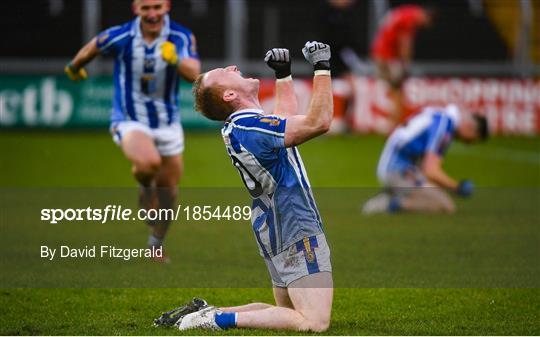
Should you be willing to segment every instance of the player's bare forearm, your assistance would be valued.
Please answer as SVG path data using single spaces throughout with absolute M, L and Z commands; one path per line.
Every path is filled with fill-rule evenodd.
M 434 154 L 430 153 L 427 154 L 422 167 L 423 174 L 425 175 L 428 180 L 436 185 L 453 191 L 458 187 L 458 183 L 452 178 L 445 173 L 441 166 L 441 161 L 440 157 Z
M 97 44 L 96 38 L 94 38 L 83 47 L 82 47 L 72 60 L 71 65 L 75 68 L 81 68 L 90 62 L 99 54 L 99 50 Z
M 315 126 L 323 131 L 322 133 L 328 131 L 332 120 L 333 112 L 333 104 L 332 87 L 331 76 L 327 75 L 315 75 L 313 81 L 313 92 L 312 96 L 306 117 L 306 121 L 310 124 Z
M 201 66 L 200 61 L 194 58 L 186 58 L 181 60 L 177 68 L 178 74 L 182 76 L 186 81 L 192 82 L 196 80 L 199 75 L 201 70 Z
M 297 114 L 298 110 L 298 104 L 296 95 L 294 91 L 294 85 L 293 80 L 289 77 L 288 79 L 276 80 L 276 105 L 274 110 L 274 114 L 278 115 L 285 118 Z
M 426 174 L 427 179 L 438 186 L 445 188 L 449 190 L 453 191 L 457 188 L 458 184 L 455 180 L 450 177 L 441 169 L 441 170 L 435 172 L 431 172 L 428 174 Z
M 291 64 L 290 51 L 285 48 L 273 48 L 268 50 L 264 59 L 269 68 L 271 68 L 275 73 L 276 80 L 275 91 L 276 102 L 273 114 L 274 114 L 285 118 L 296 115 L 298 106 L 291 74 Z
M 306 115 L 299 115 L 288 117 L 285 129 L 284 144 L 288 147 L 301 144 L 328 131 L 332 120 L 333 112 L 333 106 L 332 85 L 330 73 L 330 63 L 331 53 L 329 45 L 315 41 L 307 41 L 302 51 L 303 55 L 308 62 L 314 66 L 313 92 Z
M 312 98 L 306 115 L 300 115 L 292 116 L 287 119 L 284 142 L 286 147 L 298 145 L 327 132 L 329 130 L 332 119 L 333 111 L 333 104 L 331 78 L 329 75 L 319 75 L 314 77 Z

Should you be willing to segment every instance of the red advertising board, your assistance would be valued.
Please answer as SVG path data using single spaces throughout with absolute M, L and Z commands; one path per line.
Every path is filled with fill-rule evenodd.
M 535 80 L 479 78 L 410 78 L 404 86 L 406 115 L 411 115 L 416 113 L 426 106 L 436 105 L 441 106 L 452 103 L 458 105 L 464 112 L 478 112 L 485 115 L 489 119 L 491 131 L 496 134 L 509 134 L 530 135 L 540 133 L 540 80 Z M 383 82 L 372 78 L 358 77 L 353 81 L 356 94 L 354 100 L 349 100 L 352 95 L 351 86 L 345 81 L 338 79 L 333 82 L 335 115 L 337 119 L 345 121 L 350 129 L 357 132 L 368 132 L 385 133 L 389 131 L 390 125 L 388 118 L 391 102 L 388 95 L 388 89 Z M 299 103 L 300 111 L 305 111 L 311 96 L 311 80 L 295 79 L 295 88 Z M 274 80 L 261 80 L 260 100 L 266 112 L 273 110 Z

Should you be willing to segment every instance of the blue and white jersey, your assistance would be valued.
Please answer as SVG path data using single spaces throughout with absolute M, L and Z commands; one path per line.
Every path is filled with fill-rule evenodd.
M 114 70 L 114 94 L 111 121 L 115 122 L 127 120 L 138 121 L 153 128 L 180 122 L 178 92 L 180 79 L 174 66 L 170 66 L 161 58 L 161 45 L 167 41 L 174 43 L 180 60 L 187 57 L 198 58 L 194 36 L 188 29 L 170 20 L 168 16 L 164 16 L 164 25 L 158 38 L 150 46 L 144 41 L 140 27 L 140 17 L 120 26 L 114 26 L 104 31 L 97 36 L 97 46 L 102 54 L 110 54 L 115 57 Z
M 252 226 L 262 255 L 266 257 L 274 256 L 298 241 L 304 238 L 322 233 L 322 224 L 319 212 L 316 206 L 308 178 L 297 147 L 286 148 L 284 144 L 284 137 L 286 120 L 272 115 L 264 115 L 262 110 L 247 109 L 235 112 L 227 120 L 222 130 L 222 134 L 228 154 L 232 160 L 233 165 L 237 168 L 244 183 L 253 199 L 252 210 Z
M 443 157 L 453 138 L 455 129 L 459 122 L 460 113 L 458 109 L 455 105 L 449 105 L 446 107 L 430 107 L 426 108 L 420 113 L 409 120 L 403 125 L 394 130 L 388 139 L 386 143 L 378 164 L 377 175 L 380 181 L 384 183 L 389 174 L 396 173 L 403 173 L 410 169 L 414 169 L 421 161 L 426 153 L 433 152 Z

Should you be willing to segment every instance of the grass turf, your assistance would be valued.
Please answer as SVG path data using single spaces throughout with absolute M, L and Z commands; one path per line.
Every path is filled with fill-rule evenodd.
M 453 216 L 379 216 L 366 219 L 351 211 L 363 198 L 351 201 L 342 187 L 377 187 L 374 170 L 384 139 L 374 136 L 341 136 L 317 139 L 300 147 L 313 186 L 338 189 L 323 189 L 319 201 L 333 252 L 336 283 L 343 286 L 336 289 L 332 326 L 327 333 L 337 335 L 468 335 L 472 334 L 539 335 L 540 292 L 537 286 L 538 267 L 533 267 L 528 280 L 525 274 L 519 278 L 527 288 L 490 288 L 515 284 L 516 280 L 501 279 L 490 286 L 478 271 L 487 271 L 487 277 L 500 276 L 498 265 L 507 267 L 522 256 L 517 248 L 525 246 L 538 257 L 538 211 L 533 211 L 540 184 L 539 138 L 495 138 L 488 143 L 472 147 L 453 144 L 444 165 L 453 176 L 471 178 L 479 186 L 485 187 L 474 200 L 458 202 L 459 212 Z M 148 277 L 142 278 L 136 288 L 120 288 L 122 279 L 114 283 L 113 273 L 135 274 L 141 266 L 108 265 L 96 274 L 98 278 L 109 275 L 116 288 L 53 288 L 65 282 L 78 283 L 76 264 L 71 274 L 59 273 L 67 266 L 42 264 L 34 269 L 44 280 L 28 279 L 26 274 L 12 271 L 33 269 L 16 263 L 21 256 L 34 256 L 40 240 L 53 239 L 78 242 L 83 233 L 98 240 L 100 232 L 88 230 L 88 226 L 69 224 L 54 227 L 37 223 L 33 214 L 20 218 L 36 232 L 28 237 L 13 237 L 13 226 L 7 223 L 4 209 L 2 229 L 2 288 L 0 296 L 0 334 L 68 334 L 117 335 L 180 334 L 176 330 L 151 328 L 153 317 L 193 296 L 200 296 L 220 305 L 235 305 L 253 301 L 272 302 L 271 290 L 267 288 L 195 288 L 197 279 L 213 274 L 188 255 L 205 254 L 203 261 L 216 267 L 216 253 L 197 246 L 202 242 L 215 243 L 222 255 L 242 251 L 242 258 L 225 268 L 244 275 L 255 274 L 266 280 L 266 271 L 259 258 L 247 223 L 227 228 L 228 240 L 220 226 L 174 225 L 169 238 L 172 254 L 179 263 L 167 269 L 147 263 L 142 263 Z M 134 186 L 128 163 L 104 133 L 3 132 L 0 136 L 0 184 L 4 192 L 3 201 L 10 200 L 6 187 L 67 187 L 107 187 Z M 195 133 L 186 135 L 186 171 L 182 187 L 240 187 L 240 180 L 229 162 L 218 134 Z M 475 255 L 469 260 L 440 251 L 440 246 L 448 242 L 449 234 L 456 249 L 478 247 L 476 258 L 481 257 L 484 265 L 475 266 Z M 433 256 L 420 261 L 432 272 L 444 257 L 453 268 L 442 281 L 417 269 L 418 257 Z M 130 245 L 136 245 L 144 235 L 144 227 L 140 225 L 125 238 L 126 227 L 106 235 Z M 174 281 L 193 269 L 193 278 L 186 281 L 190 288 L 153 288 L 163 276 L 162 286 L 175 287 Z M 349 212 L 327 206 L 332 202 L 332 190 L 346 194 L 341 199 Z M 510 209 L 520 208 L 520 197 L 531 201 L 526 216 L 520 217 Z M 461 288 L 460 280 L 453 280 L 461 271 L 478 278 L 463 283 L 477 288 Z M 218 334 L 274 334 L 263 330 L 234 330 Z M 52 288 L 12 288 L 20 284 L 46 284 L 46 279 L 56 283 L 45 285 Z M 517 253 L 505 262 L 501 242 Z M 487 204 L 497 211 L 488 216 L 475 213 Z M 507 194 L 508 199 L 500 198 L 490 203 L 490 192 Z M 393 283 L 388 280 L 389 275 L 410 281 Z M 200 282 L 203 286 L 220 286 L 219 278 L 216 283 Z M 79 281 L 83 284 L 88 275 L 81 273 Z M 396 265 L 403 269 L 394 275 Z M 188 333 L 205 334 L 203 330 Z

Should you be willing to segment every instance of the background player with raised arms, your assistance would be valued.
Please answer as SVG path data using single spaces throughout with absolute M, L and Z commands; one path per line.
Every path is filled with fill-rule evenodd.
M 171 208 L 175 202 L 177 193 L 177 186 L 183 171 L 182 153 L 184 149 L 184 136 L 180 121 L 178 93 L 180 77 L 190 82 L 194 81 L 201 71 L 194 37 L 190 30 L 169 19 L 170 2 L 166 0 L 133 0 L 132 8 L 137 17 L 130 22 L 109 28 L 101 33 L 82 48 L 65 68 L 67 75 L 73 80 L 82 80 L 87 78 L 87 73 L 83 67 L 99 54 L 110 54 L 115 58 L 114 69 L 114 95 L 111 122 L 111 132 L 115 141 L 121 148 L 124 154 L 132 163 L 132 173 L 140 185 L 140 205 L 145 208 Z M 169 225 L 168 219 L 150 223 L 151 233 L 148 240 L 148 246 L 161 247 Z

